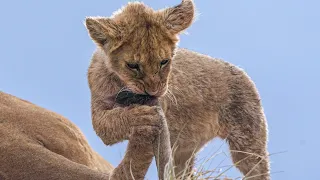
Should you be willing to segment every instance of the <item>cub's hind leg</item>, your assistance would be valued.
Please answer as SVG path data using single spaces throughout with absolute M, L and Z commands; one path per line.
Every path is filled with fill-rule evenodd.
M 260 99 L 258 92 L 254 84 L 246 74 L 241 70 L 232 66 L 229 67 L 230 75 L 228 82 L 228 98 L 223 105 L 220 106 L 219 113 L 219 123 L 224 130 L 223 135 L 219 135 L 228 141 L 233 161 L 236 166 L 243 174 L 247 178 L 251 180 L 270 180 L 270 171 L 267 147 L 267 124 Z
M 254 133 L 249 130 L 238 130 L 234 129 L 227 138 L 229 145 L 231 153 L 232 159 L 237 168 L 246 176 L 244 177 L 249 177 L 253 180 L 270 180 L 269 173 L 269 165 L 268 154 L 266 148 L 266 141 L 263 137 L 264 132 Z
M 250 178 L 250 180 L 270 180 L 269 169 L 269 161 L 267 149 L 267 126 L 263 112 L 260 103 L 257 103 L 241 103 L 236 106 L 231 107 L 232 111 L 228 112 L 229 116 L 225 116 L 224 122 L 223 122 L 226 126 L 226 130 L 227 134 L 224 138 L 226 139 L 229 145 L 231 153 L 232 159 L 237 168 L 242 172 L 245 177 Z

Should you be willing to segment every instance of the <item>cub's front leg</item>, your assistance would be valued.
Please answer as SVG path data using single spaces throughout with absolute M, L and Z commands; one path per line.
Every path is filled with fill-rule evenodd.
M 132 128 L 132 132 L 130 135 L 128 144 L 126 152 L 124 157 L 120 164 L 115 168 L 111 175 L 111 180 L 124 180 L 122 179 L 131 180 L 143 180 L 152 161 L 154 154 L 153 149 L 154 137 L 157 137 L 159 134 L 159 129 L 151 126 L 140 126 Z
M 137 106 L 133 105 L 128 107 L 117 107 L 113 108 L 113 105 L 109 104 L 100 104 L 96 101 L 92 101 L 92 119 L 93 127 L 97 134 L 102 140 L 106 145 L 111 145 L 120 142 L 124 140 L 128 140 L 131 132 L 134 127 L 145 126 L 151 126 L 154 128 L 161 130 L 162 126 L 161 117 L 156 106 L 151 106 L 141 105 Z

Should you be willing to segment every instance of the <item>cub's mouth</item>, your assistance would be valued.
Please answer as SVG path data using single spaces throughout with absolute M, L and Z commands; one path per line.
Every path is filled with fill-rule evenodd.
M 156 105 L 158 103 L 158 99 L 156 96 L 152 96 L 146 93 L 147 94 L 138 94 L 134 93 L 131 91 L 121 91 L 117 96 L 115 102 L 123 106 L 129 106 L 133 104 L 147 105 L 152 106 Z

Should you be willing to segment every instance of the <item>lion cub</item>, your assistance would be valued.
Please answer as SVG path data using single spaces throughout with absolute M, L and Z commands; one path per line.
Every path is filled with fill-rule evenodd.
M 118 93 L 124 90 L 152 96 L 159 98 L 167 119 L 170 133 L 171 145 L 176 144 L 177 148 L 174 157 L 177 175 L 187 167 L 191 174 L 194 161 L 193 153 L 198 151 L 204 145 L 217 136 L 226 140 L 229 144 L 233 161 L 239 169 L 246 177 L 255 176 L 250 179 L 269 180 L 269 164 L 267 148 L 267 126 L 259 95 L 254 84 L 244 71 L 224 61 L 184 49 L 177 48 L 178 34 L 190 26 L 194 18 L 194 5 L 192 0 L 183 0 L 181 4 L 174 7 L 155 11 L 142 3 L 135 2 L 129 4 L 109 18 L 103 17 L 90 17 L 86 19 L 86 26 L 91 37 L 98 47 L 93 56 L 88 72 L 88 79 L 91 92 L 92 118 L 94 129 L 107 146 L 128 139 L 132 128 L 138 126 L 147 126 L 160 129 L 160 117 L 155 106 L 139 105 L 124 107 L 115 102 Z M 186 167 L 186 161 L 191 158 L 190 166 Z

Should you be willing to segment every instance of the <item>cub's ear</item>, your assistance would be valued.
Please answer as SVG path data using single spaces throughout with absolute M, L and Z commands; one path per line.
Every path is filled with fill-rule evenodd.
M 120 36 L 120 32 L 118 27 L 117 24 L 110 19 L 109 18 L 97 17 L 87 17 L 85 21 L 85 25 L 88 31 L 90 36 L 98 45 L 102 46 L 114 39 L 118 37 L 116 36 Z
M 192 23 L 194 18 L 195 10 L 194 4 L 192 0 L 183 0 L 182 3 L 174 7 L 170 8 L 164 10 L 164 22 L 168 30 L 173 34 L 177 34 L 189 27 Z

